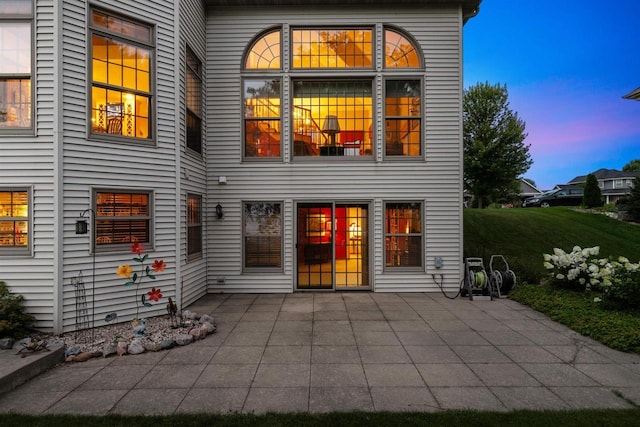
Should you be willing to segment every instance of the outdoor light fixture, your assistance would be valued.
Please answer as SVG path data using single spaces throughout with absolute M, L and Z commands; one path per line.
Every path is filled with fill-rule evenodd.
M 216 209 L 216 215 L 218 219 L 222 219 L 224 215 L 222 206 L 219 202 L 216 206 L 215 211 Z
M 331 146 L 335 146 L 336 142 L 336 134 L 341 132 L 341 128 L 337 116 L 333 115 L 326 115 L 322 129 L 323 133 L 329 134 L 330 138 Z
M 87 234 L 88 230 L 88 226 L 87 222 L 85 218 L 81 217 L 81 218 L 77 219 L 75 225 L 75 234 L 79 235 L 82 234 Z

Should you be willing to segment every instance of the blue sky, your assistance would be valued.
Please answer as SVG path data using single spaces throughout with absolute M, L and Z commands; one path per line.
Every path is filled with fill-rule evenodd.
M 640 0 L 617 0 L 610 2 L 590 0 L 484 0 L 480 6 L 480 13 L 464 26 L 464 88 L 482 82 L 507 84 L 510 106 L 526 124 L 527 139 L 533 164 L 524 177 L 533 179 L 540 189 L 550 189 L 556 184 L 566 183 L 576 176 L 585 175 L 600 168 L 620 169 L 631 160 L 640 158 L 640 102 L 621 98 L 640 86 Z

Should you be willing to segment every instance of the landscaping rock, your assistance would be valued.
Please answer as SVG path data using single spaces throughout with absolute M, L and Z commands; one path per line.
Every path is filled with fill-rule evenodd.
M 192 335 L 188 334 L 180 334 L 175 337 L 175 341 L 178 345 L 182 346 L 190 344 L 193 340 L 194 339 Z
M 146 351 L 143 343 L 141 339 L 133 339 L 129 345 L 127 349 L 128 353 L 133 355 L 138 354 L 144 353 Z
M 161 349 L 166 350 L 170 349 L 176 346 L 177 344 L 175 340 L 171 339 L 167 339 L 162 341 L 161 340 L 160 347 L 161 345 Z
M 109 357 L 114 355 L 117 354 L 115 345 L 111 343 L 110 343 L 103 345 L 103 351 L 102 351 L 104 358 Z
M 215 333 L 217 328 L 216 327 L 213 323 L 208 322 L 204 322 L 201 326 L 207 330 L 207 334 L 211 334 Z
M 146 351 L 155 352 L 162 350 L 161 343 L 157 341 L 153 341 L 147 340 L 144 343 L 144 347 Z
M 6 350 L 11 349 L 12 349 L 14 344 L 15 344 L 15 340 L 11 338 L 2 338 L 4 339 L 0 339 L 0 349 Z
M 78 346 L 72 346 L 68 348 L 67 348 L 65 352 L 65 356 L 74 356 L 80 354 L 82 351 L 80 347 Z
M 117 354 L 120 356 L 127 354 L 128 342 L 124 341 L 119 341 L 117 345 L 116 350 Z
M 215 324 L 214 319 L 213 317 L 207 314 L 203 314 L 199 319 L 200 322 L 204 324 L 205 323 Z

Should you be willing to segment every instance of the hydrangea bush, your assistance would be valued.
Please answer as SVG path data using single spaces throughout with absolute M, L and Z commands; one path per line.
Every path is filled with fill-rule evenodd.
M 575 245 L 571 252 L 566 252 L 559 248 L 553 248 L 553 254 L 544 254 L 544 267 L 550 271 L 550 278 L 553 285 L 564 288 L 579 290 L 597 290 L 602 291 L 605 298 L 610 301 L 627 306 L 640 307 L 640 263 L 632 263 L 626 257 L 610 258 L 599 258 L 599 246 L 584 249 Z

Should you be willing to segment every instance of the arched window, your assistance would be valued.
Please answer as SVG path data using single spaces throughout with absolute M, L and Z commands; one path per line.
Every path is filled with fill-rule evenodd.
M 243 135 L 243 159 L 280 160 L 284 152 L 283 143 L 289 144 L 292 159 L 316 157 L 320 160 L 329 158 L 372 159 L 375 155 L 377 146 L 383 147 L 383 155 L 388 158 L 417 157 L 423 155 L 424 131 L 423 83 L 424 75 L 419 50 L 410 38 L 393 29 L 377 25 L 341 28 L 311 27 L 291 27 L 290 32 L 283 34 L 281 29 L 266 30 L 249 45 L 244 58 L 243 97 L 244 124 Z M 384 49 L 375 47 L 375 34 L 379 29 L 384 31 Z M 375 80 L 382 76 L 384 91 L 382 98 L 374 92 Z M 383 105 L 384 115 L 383 120 L 376 120 L 376 105 Z M 385 65 L 380 76 L 376 71 L 376 63 Z M 284 117 L 282 106 L 290 106 L 288 117 Z M 287 140 L 283 140 L 281 132 L 288 128 Z M 290 60 L 289 67 L 283 67 L 283 58 Z M 395 71 L 400 68 L 408 71 L 400 75 Z M 376 135 L 382 135 L 382 140 L 377 140 Z
M 281 69 L 281 31 L 277 29 L 263 35 L 254 42 L 247 54 L 244 66 L 248 70 L 271 69 Z
M 417 68 L 421 66 L 420 59 L 418 55 L 418 51 L 412 42 L 406 37 L 395 30 L 386 28 L 385 31 L 385 68 Z

